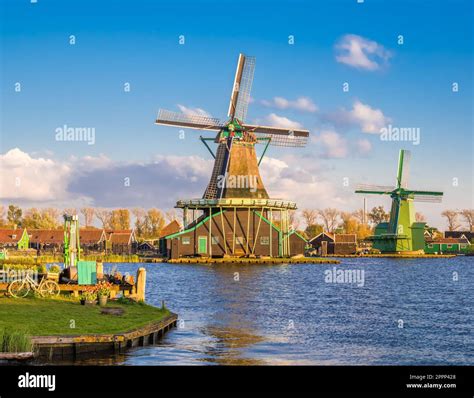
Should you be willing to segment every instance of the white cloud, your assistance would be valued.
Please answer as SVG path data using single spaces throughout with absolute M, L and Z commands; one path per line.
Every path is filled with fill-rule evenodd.
M 177 104 L 177 105 L 181 112 L 188 116 L 200 116 L 211 117 L 211 115 L 207 112 L 204 110 L 200 108 L 195 108 L 187 107 L 183 105 L 179 104 Z
M 274 97 L 271 101 L 266 100 L 262 100 L 261 103 L 265 106 L 270 107 L 274 107 L 282 110 L 291 109 L 298 110 L 298 111 L 314 113 L 319 110 L 317 106 L 309 97 L 300 97 L 295 100 L 289 100 L 282 97 Z
M 372 145 L 370 141 L 366 139 L 360 139 L 358 140 L 357 141 L 357 146 L 359 154 L 364 155 L 368 154 L 371 150 L 372 149 Z
M 392 55 L 390 51 L 386 50 L 383 46 L 374 41 L 352 34 L 346 34 L 336 45 L 337 54 L 336 57 L 337 62 L 345 64 L 359 69 L 363 69 L 372 71 L 380 68 L 382 64 L 386 64 Z
M 265 118 L 265 122 L 270 126 L 277 127 L 292 129 L 300 129 L 304 127 L 298 122 L 294 121 L 293 121 L 285 117 L 274 114 L 276 113 L 271 113 Z
M 335 131 L 331 130 L 324 130 L 319 134 L 314 137 L 314 141 L 322 147 L 323 151 L 323 157 L 330 158 L 345 158 L 348 154 L 348 144 L 347 140 Z
M 387 117 L 380 109 L 372 108 L 372 107 L 357 100 L 356 99 L 351 110 L 347 110 L 343 108 L 327 116 L 327 119 L 337 125 L 355 125 L 359 127 L 363 133 L 381 134 L 380 130 L 390 122 L 391 118 Z
M 61 163 L 41 157 L 35 158 L 15 147 L 4 154 L 0 155 L 0 185 L 1 189 L 0 194 L 1 199 L 21 199 L 42 201 L 65 198 L 66 194 L 67 180 L 71 173 L 71 168 L 66 164 Z

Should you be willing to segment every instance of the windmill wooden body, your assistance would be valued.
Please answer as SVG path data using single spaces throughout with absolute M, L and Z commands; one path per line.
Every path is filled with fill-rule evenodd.
M 411 158 L 411 152 L 407 150 L 400 150 L 397 173 L 396 186 L 386 186 L 364 185 L 359 186 L 355 192 L 365 194 L 390 195 L 392 202 L 389 221 L 379 223 L 375 228 L 374 235 L 368 239 L 373 240 L 373 247 L 379 250 L 383 253 L 396 253 L 419 252 L 424 250 L 425 244 L 424 234 L 425 222 L 416 222 L 414 202 L 440 202 L 443 196 L 443 192 L 414 190 L 408 188 L 409 166 Z
M 215 118 L 160 110 L 156 123 L 162 125 L 216 132 L 215 137 L 206 138 L 200 135 L 200 139 L 215 159 L 210 181 L 201 199 L 182 200 L 178 201 L 176 207 L 183 209 L 183 220 L 184 230 L 167 237 L 169 254 L 173 257 L 190 255 L 213 256 L 254 256 L 263 255 L 284 257 L 304 252 L 304 239 L 293 231 L 290 224 L 289 212 L 296 209 L 296 203 L 270 198 L 263 184 L 258 168 L 269 145 L 296 147 L 304 146 L 309 135 L 308 131 L 249 124 L 245 122 L 248 107 L 255 66 L 255 58 L 240 54 L 238 61 L 228 112 L 228 120 L 223 122 Z M 255 148 L 255 144 L 264 144 L 263 152 L 259 160 Z M 209 141 L 218 144 L 215 153 L 210 146 Z M 195 217 L 196 212 L 201 215 Z

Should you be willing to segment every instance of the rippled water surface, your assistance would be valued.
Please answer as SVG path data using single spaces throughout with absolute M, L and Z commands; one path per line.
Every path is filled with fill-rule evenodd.
M 134 349 L 121 356 L 108 358 L 102 362 L 132 365 L 247 364 L 317 364 L 321 365 L 398 364 L 474 364 L 474 257 L 460 257 L 451 259 L 345 259 L 336 268 L 364 270 L 364 285 L 327 283 L 325 279 L 325 271 L 335 266 L 328 264 L 316 265 L 310 264 L 276 265 L 193 265 L 147 264 L 147 301 L 158 306 L 164 299 L 168 308 L 180 315 L 180 326 L 168 333 L 158 345 Z M 119 271 L 134 273 L 141 264 L 118 264 Z

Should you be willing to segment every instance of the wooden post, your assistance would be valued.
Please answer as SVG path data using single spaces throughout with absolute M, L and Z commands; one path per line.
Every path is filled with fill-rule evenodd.
M 209 258 L 212 258 L 212 210 L 210 207 L 209 229 L 209 253 L 208 251 Z
M 137 270 L 136 285 L 136 292 L 137 300 L 140 301 L 145 301 L 145 297 L 146 277 L 146 269 L 142 267 L 141 267 Z
M 232 251 L 232 255 L 235 256 L 235 248 L 236 230 L 236 209 L 234 206 L 234 210 L 233 215 L 234 215 L 233 222 L 233 234 Z
M 269 209 L 270 221 L 269 230 L 270 228 L 270 234 L 269 238 L 270 244 L 270 257 L 272 257 L 272 242 L 273 228 L 273 224 L 272 209 Z

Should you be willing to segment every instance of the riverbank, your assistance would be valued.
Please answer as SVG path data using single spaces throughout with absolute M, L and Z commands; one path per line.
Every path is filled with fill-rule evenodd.
M 339 264 L 340 261 L 328 258 L 305 257 L 285 258 L 278 258 L 274 257 L 270 258 L 253 258 L 239 257 L 217 258 L 206 258 L 202 257 L 198 258 L 192 257 L 194 258 L 186 258 L 170 259 L 165 262 L 175 264 Z
M 177 315 L 172 313 L 167 308 L 159 308 L 143 303 L 124 299 L 111 301 L 104 307 L 96 305 L 81 305 L 78 300 L 63 297 L 52 299 L 29 297 L 21 299 L 2 297 L 0 301 L 0 330 L 18 330 L 31 338 L 37 356 L 60 357 L 100 351 L 119 351 L 124 348 L 154 342 L 172 327 L 176 325 Z

